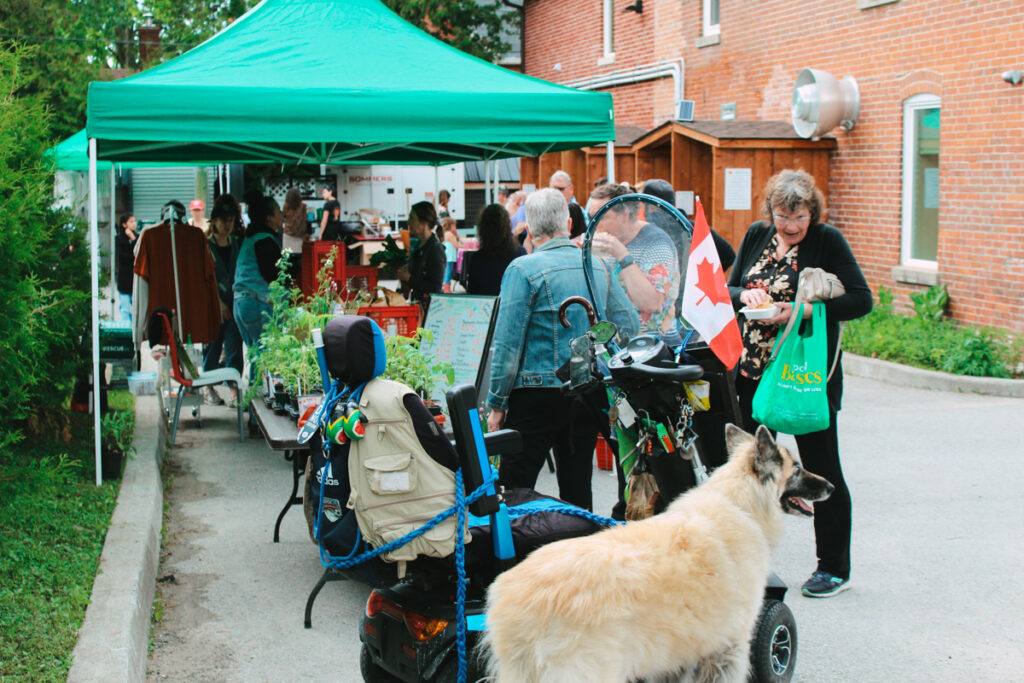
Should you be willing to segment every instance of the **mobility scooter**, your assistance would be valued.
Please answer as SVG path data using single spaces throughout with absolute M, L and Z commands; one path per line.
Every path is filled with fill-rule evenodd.
M 375 585 L 360 625 L 362 675 L 366 681 L 476 681 L 485 674 L 473 651 L 478 634 L 486 628 L 484 606 L 487 587 L 496 575 L 543 544 L 594 532 L 611 522 L 530 490 L 501 491 L 495 486 L 490 458 L 519 448 L 517 435 L 509 430 L 483 435 L 476 388 L 464 384 L 447 394 L 449 417 L 466 497 L 484 485 L 485 492 L 469 504 L 469 536 L 461 573 L 454 557 L 421 557 L 403 566 L 404 574 L 376 558 L 360 571 L 360 577 Z M 640 334 L 628 339 L 616 338 L 617 328 L 602 318 L 591 297 L 580 302 L 575 297 L 562 305 L 563 315 L 573 303 L 584 303 L 592 314 L 590 331 L 573 341 L 564 391 L 607 396 L 618 438 L 629 447 L 621 449 L 626 481 L 634 468 L 649 472 L 658 486 L 653 512 L 660 510 L 676 496 L 702 481 L 708 469 L 725 462 L 724 423 L 739 421 L 731 376 L 701 341 L 682 342 L 671 334 Z M 750 681 L 790 681 L 796 662 L 796 624 L 783 600 L 788 587 L 773 574 L 766 582 L 762 612 L 752 634 Z M 589 258 L 594 234 L 610 211 L 621 214 L 614 219 L 645 222 L 644 229 L 662 231 L 670 241 L 651 235 L 674 254 L 676 281 L 684 281 L 692 227 L 671 205 L 650 196 L 628 195 L 611 200 L 591 219 L 583 246 L 584 267 L 592 293 L 594 274 Z M 340 543 L 332 553 L 349 552 L 351 543 Z M 465 629 L 464 647 L 460 648 L 459 628 Z M 682 295 L 675 291 L 676 312 Z

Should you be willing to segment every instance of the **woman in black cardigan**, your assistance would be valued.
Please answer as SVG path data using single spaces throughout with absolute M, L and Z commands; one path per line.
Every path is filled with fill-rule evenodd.
M 745 430 L 754 432 L 751 403 L 778 333 L 794 313 L 794 301 L 800 270 L 815 266 L 838 276 L 847 293 L 825 303 L 829 361 L 838 353 L 839 322 L 860 317 L 871 311 L 872 294 L 845 238 L 835 227 L 820 222 L 825 203 L 811 176 L 803 171 L 785 170 L 770 179 L 765 190 L 764 212 L 768 219 L 751 225 L 742 241 L 728 283 L 734 308 L 761 306 L 771 298 L 778 306 L 778 314 L 767 320 L 742 320 L 743 348 L 736 383 Z M 843 377 L 841 359 L 826 387 L 831 419 L 827 429 L 795 437 L 803 464 L 808 470 L 827 478 L 836 488 L 829 500 L 815 504 L 815 531 L 818 567 L 801 591 L 808 597 L 829 597 L 849 588 L 850 565 L 851 501 L 839 460 L 836 418 L 841 405 Z M 811 317 L 812 306 L 806 303 L 798 314 L 805 319 Z

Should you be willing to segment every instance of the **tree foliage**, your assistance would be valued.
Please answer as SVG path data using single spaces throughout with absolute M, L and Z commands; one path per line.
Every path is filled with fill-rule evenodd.
M 489 61 L 498 61 L 507 51 L 510 46 L 501 39 L 501 31 L 510 22 L 519 22 L 517 13 L 504 10 L 501 4 L 471 0 L 384 0 L 385 4 L 403 18 L 445 42 L 467 53 Z
M 0 298 L 0 448 L 17 437 L 20 421 L 39 408 L 63 405 L 77 374 L 91 360 L 88 348 L 89 298 L 89 259 L 84 227 L 64 211 L 52 210 L 53 170 L 42 158 L 49 142 L 49 120 L 41 94 L 24 94 L 20 84 L 36 63 L 35 49 L 14 48 L 0 43 L 0 132 L 0 191 L 0 263 L 4 264 L 4 296 Z
M 88 82 L 123 76 L 112 68 L 133 72 L 179 55 L 216 34 L 257 4 L 258 0 L 1 0 L 0 5 L 0 39 L 7 40 L 7 52 L 22 44 L 38 48 L 23 58 L 18 94 L 39 95 L 51 113 L 50 130 L 55 139 L 67 137 L 84 126 Z M 495 0 L 384 0 L 386 5 L 408 21 L 461 50 L 489 61 L 499 60 L 510 47 L 501 38 L 502 29 L 513 29 L 520 16 Z M 153 23 L 161 27 L 159 48 L 146 64 L 141 64 L 137 34 L 146 14 L 152 14 Z
M 77 13 L 62 0 L 3 0 L 0 4 L 0 33 L 3 37 L 2 51 L 11 54 L 22 44 L 35 48 L 18 58 L 20 73 L 14 94 L 38 96 L 51 113 L 50 128 L 55 137 L 65 137 L 75 132 L 85 124 L 86 87 L 89 81 L 98 79 L 98 67 L 85 58 L 90 46 L 81 32 Z

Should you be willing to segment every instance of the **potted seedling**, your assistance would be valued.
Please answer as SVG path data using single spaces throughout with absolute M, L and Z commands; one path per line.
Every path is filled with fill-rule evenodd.
M 442 377 L 449 386 L 454 380 L 454 370 L 449 362 L 436 362 L 422 351 L 421 346 L 424 341 L 433 342 L 432 332 L 420 327 L 412 338 L 394 334 L 384 340 L 388 359 L 383 377 L 405 384 L 415 391 L 423 400 L 428 409 L 436 418 L 442 414 L 442 408 L 430 398 L 438 382 Z
M 135 419 L 134 412 L 127 410 L 120 411 L 109 411 L 103 417 L 101 423 L 102 450 L 101 455 L 101 471 L 103 479 L 117 479 L 121 477 L 124 458 L 133 456 L 135 451 L 133 443 L 134 439 Z

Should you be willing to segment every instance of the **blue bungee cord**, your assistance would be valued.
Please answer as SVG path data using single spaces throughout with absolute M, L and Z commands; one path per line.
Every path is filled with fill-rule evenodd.
M 455 547 L 455 559 L 458 582 L 457 586 L 456 619 L 457 654 L 458 658 L 457 683 L 466 683 L 467 673 L 467 659 L 466 650 L 467 628 L 465 618 L 466 578 L 465 563 L 465 546 L 463 532 L 465 528 L 467 503 L 465 499 L 461 468 L 455 472 L 456 484 L 457 533 L 459 539 Z M 487 490 L 490 482 L 486 482 L 474 492 Z

